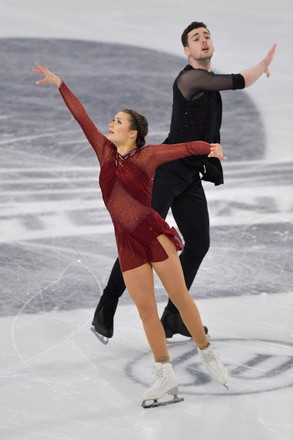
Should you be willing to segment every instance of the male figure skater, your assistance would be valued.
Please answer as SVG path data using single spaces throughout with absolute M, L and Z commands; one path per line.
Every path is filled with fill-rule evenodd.
M 181 71 L 175 80 L 173 87 L 173 105 L 169 135 L 164 142 L 170 144 L 190 141 L 201 140 L 211 143 L 220 143 L 220 131 L 222 116 L 222 105 L 220 91 L 242 89 L 251 85 L 260 78 L 262 74 L 270 75 L 268 68 L 273 58 L 276 48 L 275 44 L 263 60 L 258 64 L 243 71 L 239 74 L 214 74 L 211 70 L 211 62 L 214 51 L 211 35 L 205 23 L 201 22 L 192 22 L 183 32 L 181 39 L 188 62 L 187 66 Z M 219 159 L 205 156 L 199 156 L 177 160 L 161 165 L 157 170 L 155 175 L 152 196 L 152 207 L 165 219 L 170 208 L 176 223 L 184 239 L 185 246 L 180 258 L 187 288 L 190 289 L 201 263 L 209 248 L 210 243 L 209 226 L 209 217 L 207 203 L 201 180 L 211 181 L 216 185 L 223 184 L 223 173 Z M 94 331 L 102 336 L 101 340 L 106 344 L 113 335 L 113 320 L 119 298 L 125 290 L 125 286 L 117 259 L 112 269 L 110 277 L 97 306 L 92 323 Z M 185 326 L 177 309 L 170 299 L 161 318 L 167 339 L 177 333 L 190 337 L 190 334 Z

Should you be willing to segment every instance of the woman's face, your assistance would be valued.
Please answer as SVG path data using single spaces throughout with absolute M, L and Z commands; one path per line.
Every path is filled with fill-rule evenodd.
M 130 115 L 124 112 L 118 112 L 115 116 L 113 120 L 109 124 L 108 139 L 116 145 L 123 145 L 132 141 L 136 141 L 136 131 L 131 129 Z

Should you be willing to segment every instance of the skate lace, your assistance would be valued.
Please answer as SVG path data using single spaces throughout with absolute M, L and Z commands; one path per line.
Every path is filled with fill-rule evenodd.
M 202 356 L 202 360 L 207 369 L 211 372 L 212 371 L 213 371 L 215 366 L 218 368 L 221 373 L 219 374 L 223 374 L 223 371 L 225 371 L 225 368 L 221 361 L 220 356 L 220 355 L 212 350 L 211 352 L 206 353 Z
M 209 367 L 211 363 L 215 362 L 218 366 L 219 367 L 221 368 L 220 355 L 213 351 L 209 351 L 211 352 L 205 353 L 203 354 L 202 359 L 205 365 Z
M 220 357 L 220 355 L 215 352 L 214 351 L 212 347 L 206 351 L 199 351 L 200 356 L 203 363 L 210 374 L 217 382 L 221 383 L 227 387 L 228 388 L 226 383 L 228 378 L 228 375 L 225 367 L 222 363 Z
M 219 360 L 219 356 L 218 354 L 214 352 L 210 352 L 210 353 L 205 354 L 204 358 L 207 362 L 212 361 L 217 361 Z
M 160 368 L 156 370 L 151 374 L 155 375 L 155 381 L 151 387 L 150 390 L 153 390 L 151 391 L 158 389 L 166 382 L 167 378 L 164 374 L 162 368 Z

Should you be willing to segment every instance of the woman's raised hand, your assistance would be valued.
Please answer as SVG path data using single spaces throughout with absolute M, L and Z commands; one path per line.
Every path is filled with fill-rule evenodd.
M 36 68 L 31 70 L 33 71 L 33 72 L 38 74 L 42 74 L 46 77 L 37 81 L 36 82 L 37 85 L 44 84 L 53 84 L 59 87 L 62 83 L 62 80 L 59 76 L 52 72 L 46 67 L 44 67 L 37 63 L 34 64 L 36 64 Z

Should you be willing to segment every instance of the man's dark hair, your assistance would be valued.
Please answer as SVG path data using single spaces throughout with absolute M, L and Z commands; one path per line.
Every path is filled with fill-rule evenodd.
M 188 34 L 193 30 L 199 28 L 205 28 L 209 33 L 209 31 L 205 23 L 201 22 L 192 22 L 183 32 L 181 38 L 181 42 L 182 40 L 183 47 L 188 47 Z

